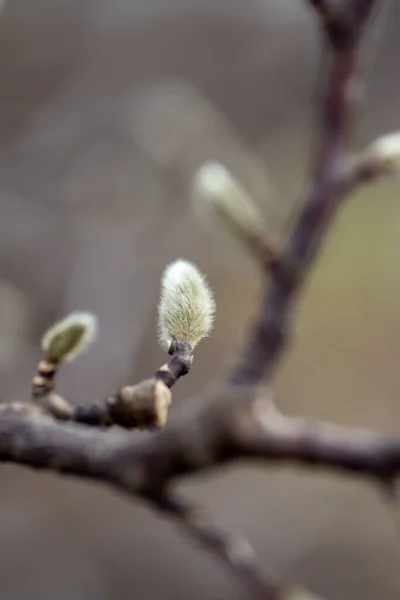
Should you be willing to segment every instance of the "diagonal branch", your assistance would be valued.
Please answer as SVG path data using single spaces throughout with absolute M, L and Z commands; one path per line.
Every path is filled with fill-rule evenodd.
M 301 289 L 307 274 L 317 254 L 325 234 L 333 223 L 337 211 L 349 188 L 344 185 L 343 167 L 347 160 L 346 147 L 352 132 L 352 118 L 353 84 L 357 69 L 360 34 L 377 0 L 352 1 L 346 11 L 340 11 L 341 23 L 346 24 L 346 32 L 332 50 L 320 126 L 320 135 L 315 158 L 314 172 L 303 202 L 303 208 L 280 260 L 286 271 L 290 269 L 294 274 L 290 283 L 287 278 L 271 277 L 266 270 L 262 302 L 259 312 L 239 361 L 231 373 L 231 382 L 240 385 L 267 381 L 271 376 L 284 347 L 288 340 L 292 305 Z M 325 13 L 329 4 L 318 2 L 319 10 Z
M 253 548 L 245 539 L 229 535 L 210 523 L 206 518 L 203 511 L 197 509 L 181 499 L 169 494 L 154 499 L 156 507 L 177 521 L 183 531 L 205 550 L 214 555 L 225 565 L 253 597 L 262 600 L 308 600 L 322 600 L 306 592 L 295 589 L 287 587 L 276 581 L 274 576 L 263 573 L 259 568 Z
M 175 496 L 168 494 L 155 499 L 155 506 L 178 522 L 181 528 L 202 547 L 213 554 L 238 578 L 240 583 L 244 584 L 253 597 L 262 600 L 289 600 L 289 597 L 272 577 L 268 578 L 258 568 L 253 550 L 246 540 L 228 535 L 209 523 L 206 519 L 203 511 L 196 509 Z

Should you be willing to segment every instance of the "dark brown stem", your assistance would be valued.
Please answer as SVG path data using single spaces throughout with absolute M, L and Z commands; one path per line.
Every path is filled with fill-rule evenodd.
M 346 25 L 346 34 L 339 45 L 334 46 L 328 75 L 320 129 L 321 133 L 316 155 L 313 178 L 305 197 L 302 210 L 281 258 L 282 269 L 291 269 L 295 274 L 291 282 L 284 278 L 270 277 L 266 270 L 263 298 L 259 314 L 238 363 L 231 374 L 231 381 L 239 386 L 269 380 L 285 344 L 288 340 L 289 322 L 292 313 L 291 308 L 305 280 L 306 275 L 317 254 L 325 234 L 334 221 L 337 210 L 347 191 L 343 183 L 343 164 L 346 158 L 346 147 L 351 131 L 352 82 L 356 72 L 358 55 L 358 43 L 361 31 L 376 1 L 368 0 L 363 2 L 353 2 L 348 8 L 348 12 L 341 12 L 341 19 Z M 320 11 L 328 10 L 328 3 L 317 3 Z M 347 28 L 350 21 L 352 28 Z
M 187 374 L 191 368 L 192 360 L 192 349 L 188 343 L 174 340 L 171 345 L 169 352 L 172 356 L 172 359 L 158 370 L 155 375 L 155 379 L 162 381 L 170 389 L 177 381 L 181 377 Z
M 170 353 L 172 357 L 170 361 L 164 365 L 155 373 L 154 377 L 143 381 L 133 386 L 125 386 L 104 401 L 89 405 L 80 405 L 75 408 L 71 420 L 88 425 L 109 427 L 115 424 L 127 429 L 139 428 L 156 429 L 165 425 L 171 400 L 170 388 L 176 383 L 178 379 L 189 372 L 192 361 L 192 349 L 187 343 L 174 341 L 171 346 Z
M 155 507 L 177 520 L 183 531 L 204 549 L 217 557 L 247 589 L 253 598 L 257 598 L 261 600 L 290 600 L 290 592 L 274 580 L 272 576 L 267 577 L 258 567 L 254 551 L 248 542 L 241 538 L 231 536 L 211 524 L 205 517 L 204 511 L 193 507 L 175 496 L 169 494 L 154 498 Z
M 350 26 L 348 15 L 342 11 L 339 6 L 334 8 L 329 0 L 310 0 L 310 4 L 314 8 L 320 19 L 325 35 L 331 44 L 333 48 L 342 48 L 345 44 L 348 38 Z

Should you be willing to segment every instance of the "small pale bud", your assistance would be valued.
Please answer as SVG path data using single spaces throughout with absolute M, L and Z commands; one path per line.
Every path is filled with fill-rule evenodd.
M 215 304 L 212 292 L 199 270 L 191 263 L 184 260 L 176 260 L 165 269 L 162 279 L 158 324 L 159 338 L 162 345 L 169 348 L 172 341 L 176 340 L 187 343 L 193 348 L 203 338 L 208 335 L 212 327 L 215 310 Z
M 245 236 L 260 235 L 262 229 L 263 219 L 250 196 L 233 176 L 222 164 L 215 162 L 207 162 L 198 169 L 193 181 L 192 196 L 195 210 L 201 216 L 215 222 L 221 227 L 236 235 Z
M 44 335 L 42 341 L 42 348 L 46 359 L 51 363 L 60 363 L 66 361 L 71 361 L 88 348 L 94 339 L 97 332 L 97 320 L 95 316 L 89 313 L 83 312 L 77 312 L 71 314 L 64 319 L 54 324 Z
M 365 150 L 368 157 L 383 161 L 387 166 L 394 170 L 400 170 L 400 132 L 393 132 L 380 137 L 375 141 Z

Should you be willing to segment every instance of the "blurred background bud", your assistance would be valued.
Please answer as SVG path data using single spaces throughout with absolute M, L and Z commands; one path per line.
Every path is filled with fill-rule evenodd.
M 192 196 L 195 212 L 204 220 L 214 222 L 222 228 L 237 236 L 246 238 L 260 235 L 262 230 L 263 218 L 249 195 L 229 171 L 221 164 L 217 162 L 207 162 L 200 167 L 194 177 L 192 188 Z
M 387 134 L 380 137 L 371 144 L 366 150 L 367 157 L 374 158 L 383 162 L 386 167 L 396 172 L 400 172 L 400 132 L 394 132 Z

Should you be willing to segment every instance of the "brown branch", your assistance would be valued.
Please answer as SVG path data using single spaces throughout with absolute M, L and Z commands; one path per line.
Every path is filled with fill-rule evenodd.
M 155 506 L 169 516 L 177 520 L 182 529 L 202 547 L 213 554 L 238 578 L 240 583 L 244 584 L 253 597 L 263 600 L 289 600 L 287 595 L 273 577 L 266 578 L 258 568 L 253 550 L 246 540 L 232 537 L 213 526 L 206 520 L 204 512 L 189 505 L 171 494 L 155 498 Z
M 400 471 L 400 439 L 391 439 L 379 434 L 281 416 L 257 386 L 261 383 L 269 383 L 283 348 L 288 341 L 292 308 L 324 238 L 344 197 L 359 183 L 373 179 L 385 173 L 380 163 L 348 160 L 348 142 L 352 132 L 352 87 L 357 68 L 358 50 L 362 30 L 378 0 L 352 0 L 334 13 L 329 2 L 309 0 L 322 18 L 323 28 L 331 43 L 331 58 L 322 113 L 320 138 L 312 176 L 299 218 L 282 252 L 278 254 L 268 246 L 253 247 L 252 251 L 260 260 L 266 280 L 259 315 L 238 364 L 228 378 L 229 385 L 178 412 L 167 427 L 151 436 L 137 437 L 118 429 L 91 428 L 86 425 L 108 426 L 115 423 L 123 427 L 160 426 L 164 424 L 170 399 L 170 388 L 191 366 L 191 348 L 181 346 L 173 348 L 172 360 L 150 379 L 133 386 L 127 386 L 103 402 L 89 407 L 72 407 L 50 394 L 38 400 L 39 404 L 10 405 L 0 410 L 0 461 L 8 461 L 105 482 L 141 498 L 176 518 L 202 546 L 215 554 L 244 582 L 255 597 L 265 600 L 288 600 L 294 597 L 271 577 L 262 577 L 252 558 L 228 538 L 197 517 L 190 508 L 173 497 L 169 489 L 174 480 L 241 459 L 294 463 L 303 466 L 317 466 L 369 477 L 381 484 L 391 484 Z M 61 419 L 78 422 L 60 423 Z
M 252 400 L 253 389 L 245 391 L 221 389 L 220 394 L 213 393 L 201 406 L 196 404 L 177 414 L 168 427 L 151 437 L 137 438 L 121 430 L 105 431 L 76 424 L 64 424 L 48 421 L 39 416 L 23 416 L 6 411 L 0 414 L 0 461 L 13 462 L 96 480 L 115 485 L 119 488 L 152 503 L 163 495 L 173 480 L 217 467 L 238 459 L 258 460 L 283 463 L 288 462 L 310 467 L 330 468 L 352 474 L 364 475 L 386 485 L 391 483 L 400 472 L 400 439 L 390 439 L 383 435 L 299 419 L 291 419 L 278 414 L 266 398 Z M 206 529 L 194 535 L 206 546 L 214 541 L 220 551 L 222 542 Z M 263 596 L 259 590 L 255 596 L 267 600 L 272 597 L 266 591 Z M 236 575 L 242 578 L 244 566 L 240 565 Z M 250 573 L 246 572 L 245 580 L 249 586 Z M 261 585 L 256 579 L 253 591 Z M 266 580 L 265 586 L 274 585 Z M 231 570 L 236 565 L 229 563 Z
M 348 35 L 349 25 L 348 13 L 344 12 L 337 7 L 334 8 L 330 0 L 309 0 L 310 4 L 315 10 L 320 19 L 324 33 L 331 44 L 333 48 L 338 48 L 343 46 Z
M 316 596 L 302 590 L 300 595 L 300 590 L 287 587 L 278 582 L 272 574 L 266 575 L 258 566 L 254 550 L 245 539 L 231 536 L 210 523 L 206 518 L 204 511 L 190 505 L 181 499 L 169 494 L 154 499 L 155 507 L 176 520 L 183 531 L 205 550 L 214 555 L 227 567 L 238 580 L 240 584 L 244 585 L 253 598 L 258 598 L 262 600 L 301 600 L 319 600 Z
M 194 401 L 175 414 L 166 428 L 150 437 L 136 437 L 119 429 L 107 431 L 72 423 L 60 423 L 44 418 L 39 407 L 33 412 L 28 409 L 29 404 L 2 405 L 0 416 L 0 461 L 16 461 L 28 466 L 65 471 L 86 476 L 85 470 L 90 461 L 100 478 L 114 483 L 136 494 L 156 495 L 173 480 L 184 475 L 193 474 L 242 458 L 295 463 L 305 466 L 327 468 L 368 477 L 380 483 L 386 483 L 400 474 L 400 439 L 362 430 L 304 419 L 287 417 L 279 413 L 265 394 L 254 397 L 254 388 L 224 387 L 211 391 L 208 398 L 202 397 L 201 403 Z M 104 452 L 96 453 L 104 445 Z
M 369 15 L 377 2 L 373 0 L 362 2 L 351 1 L 347 10 L 340 13 L 344 23 L 352 22 L 340 44 L 334 47 L 328 74 L 320 128 L 321 133 L 315 158 L 314 173 L 303 203 L 303 208 L 281 258 L 282 270 L 291 270 L 294 274 L 291 283 L 287 278 L 273 277 L 266 270 L 263 298 L 259 314 L 238 363 L 231 374 L 231 381 L 238 385 L 267 381 L 271 376 L 284 346 L 288 340 L 289 321 L 292 313 L 291 309 L 327 231 L 333 223 L 337 211 L 348 190 L 343 184 L 343 166 L 347 161 L 346 147 L 351 131 L 352 86 L 357 67 L 359 37 Z
M 350 474 L 358 474 L 386 484 L 400 475 L 400 439 L 362 430 L 283 416 L 277 412 L 265 398 L 250 400 L 254 390 L 230 391 L 223 387 L 219 394 L 213 393 L 201 408 L 196 404 L 177 414 L 168 427 L 150 437 L 134 437 L 121 430 L 106 431 L 77 424 L 63 424 L 44 419 L 42 415 L 19 414 L 19 411 L 3 410 L 0 415 L 0 461 L 7 461 L 108 481 L 135 494 L 152 497 L 158 495 L 172 480 L 197 473 L 239 459 L 256 459 L 271 462 L 288 462 L 302 466 L 328 468 Z

